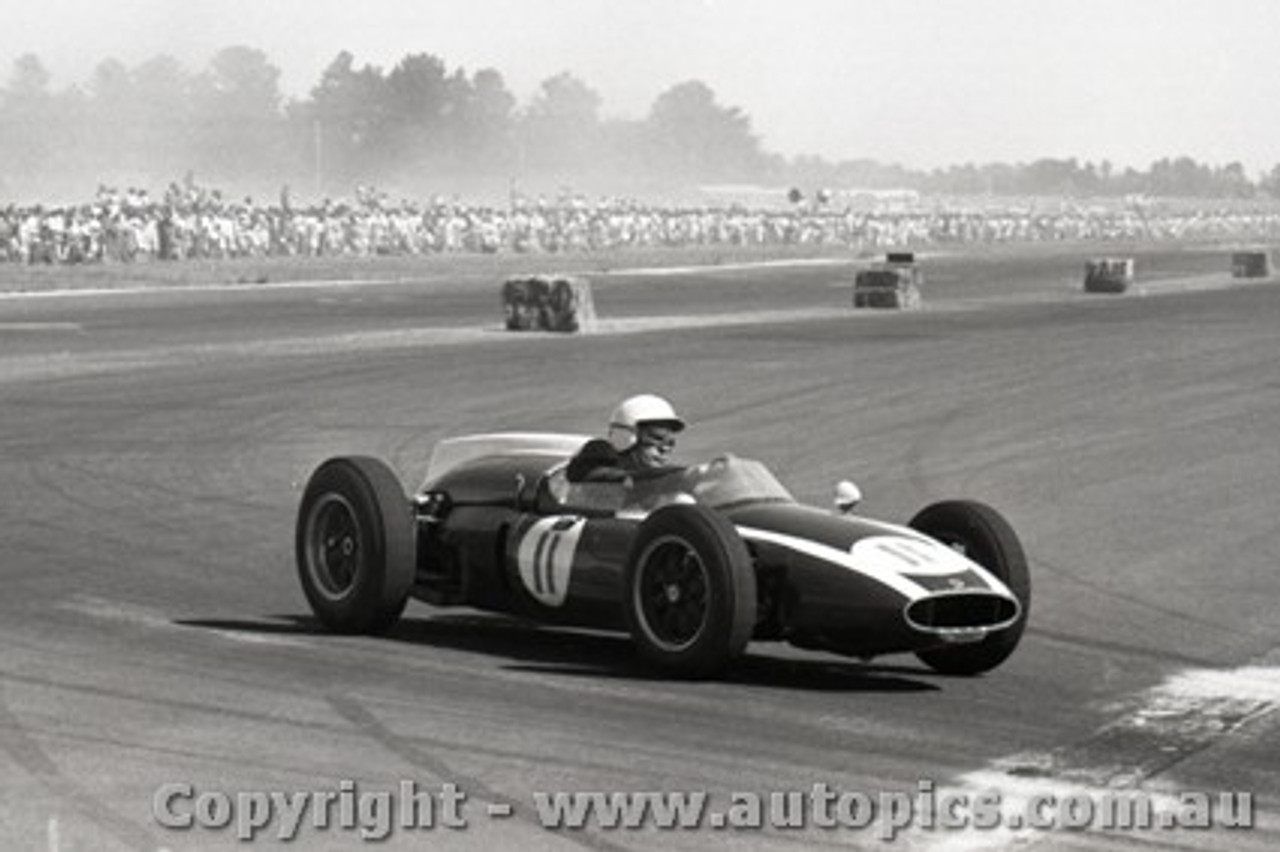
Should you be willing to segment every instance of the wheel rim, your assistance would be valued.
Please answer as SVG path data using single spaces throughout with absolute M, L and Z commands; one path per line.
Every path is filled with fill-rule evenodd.
M 695 644 L 704 631 L 710 608 L 710 582 L 706 566 L 696 551 L 681 538 L 667 537 L 652 542 L 641 555 L 633 591 L 635 610 L 641 628 L 651 643 L 665 651 L 680 652 Z
M 315 503 L 308 516 L 306 530 L 307 554 L 307 567 L 315 588 L 325 598 L 332 601 L 341 600 L 351 593 L 363 568 L 364 551 L 361 533 L 354 509 L 346 498 L 338 494 L 326 494 Z

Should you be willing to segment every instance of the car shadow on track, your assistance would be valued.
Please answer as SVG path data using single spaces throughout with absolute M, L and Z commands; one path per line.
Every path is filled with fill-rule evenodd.
M 554 676 L 604 678 L 676 683 L 681 679 L 660 673 L 638 660 L 628 637 L 621 634 L 548 626 L 501 615 L 483 613 L 437 615 L 427 618 L 402 618 L 391 630 L 379 636 L 359 638 L 476 653 L 508 660 L 505 669 Z M 814 652 L 810 657 L 782 657 L 767 653 L 768 643 L 752 648 L 715 680 L 740 686 L 837 692 L 921 692 L 938 690 L 936 674 L 924 668 L 863 663 Z M 175 622 L 181 626 L 226 632 L 340 639 L 311 616 L 279 615 L 257 619 L 185 619 Z

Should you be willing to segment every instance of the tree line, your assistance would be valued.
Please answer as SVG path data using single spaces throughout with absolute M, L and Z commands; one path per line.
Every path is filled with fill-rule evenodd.
M 1045 159 L 1026 164 L 970 164 L 923 172 L 864 158 L 833 162 L 817 156 L 784 157 L 764 150 L 748 113 L 720 103 L 712 88 L 697 79 L 678 83 L 658 95 L 643 118 L 605 118 L 600 93 L 568 70 L 545 80 L 527 103 L 520 104 L 497 69 L 487 68 L 470 73 L 428 53 L 408 54 L 389 70 L 357 62 L 349 52 L 339 52 L 304 98 L 285 98 L 280 89 L 280 71 L 261 50 L 237 45 L 216 52 L 206 68 L 193 72 L 164 54 L 131 67 L 113 58 L 100 62 L 88 81 L 54 91 L 49 72 L 36 54 L 19 56 L 0 95 L 0 199 L 83 190 L 86 181 L 145 184 L 195 173 L 205 183 L 262 192 L 287 182 L 314 194 L 345 193 L 358 184 L 389 186 L 406 193 L 516 182 L 657 189 L 719 183 L 789 184 L 813 188 L 901 188 L 952 194 L 1151 195 L 1226 198 L 1280 197 L 1280 165 L 1253 181 L 1239 163 L 1210 167 L 1186 157 L 1156 161 L 1148 170 L 1116 169 L 1111 164 Z

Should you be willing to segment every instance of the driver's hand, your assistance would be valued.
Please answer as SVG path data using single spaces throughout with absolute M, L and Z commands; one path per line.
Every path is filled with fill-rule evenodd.
M 630 483 L 630 478 L 626 472 L 620 468 L 606 466 L 593 469 L 583 480 L 584 482 L 601 483 Z

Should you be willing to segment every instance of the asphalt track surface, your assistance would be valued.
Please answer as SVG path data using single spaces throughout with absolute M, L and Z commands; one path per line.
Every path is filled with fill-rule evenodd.
M 1280 282 L 1232 283 L 1221 253 L 1165 252 L 1142 259 L 1143 293 L 1101 297 L 1080 292 L 1080 255 L 926 258 L 926 309 L 914 314 L 851 310 L 848 264 L 601 275 L 592 280 L 602 328 L 593 335 L 510 334 L 499 330 L 496 286 L 409 282 L 0 298 L 0 481 L 4 482 L 0 611 L 0 848 L 7 850 L 306 849 L 403 848 L 570 850 L 761 848 L 1277 849 L 1280 832 L 1280 536 L 1275 499 L 1280 467 Z M 643 389 L 669 395 L 691 422 L 678 451 L 688 461 L 725 451 L 765 460 L 802 500 L 826 504 L 836 479 L 854 477 L 865 491 L 864 514 L 900 521 L 935 499 L 966 496 L 998 506 L 1018 531 L 1032 560 L 1032 623 L 1017 654 L 983 678 L 939 677 L 908 656 L 864 661 L 756 644 L 723 680 L 693 683 L 656 679 L 635 663 L 625 636 L 546 629 L 473 612 L 412 606 L 386 638 L 326 636 L 310 618 L 293 570 L 293 525 L 302 483 L 317 463 L 336 453 L 381 456 L 415 487 L 437 439 L 505 428 L 593 432 L 620 397 Z M 812 791 L 957 795 L 995 789 L 1012 810 L 1034 794 L 1088 795 L 1132 784 L 1159 795 L 1242 790 L 1253 794 L 1253 829 L 930 830 L 924 817 L 886 843 L 880 825 L 789 828 L 550 830 L 537 823 L 535 792 L 704 791 L 723 811 L 735 792 Z M 278 844 L 279 818 L 245 844 L 231 827 L 164 828 L 155 817 L 156 791 L 181 783 L 200 793 L 392 792 L 408 781 L 419 792 L 457 788 L 465 827 L 402 828 L 375 845 L 348 826 L 316 827 L 309 811 L 293 843 Z

